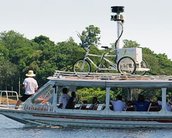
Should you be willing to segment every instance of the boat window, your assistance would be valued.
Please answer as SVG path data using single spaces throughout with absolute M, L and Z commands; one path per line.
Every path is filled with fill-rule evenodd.
M 52 85 L 49 84 L 49 85 L 43 88 L 38 94 L 33 97 L 32 102 L 34 104 L 52 104 L 53 98 L 54 89 Z
M 92 110 L 103 110 L 105 107 L 105 100 L 106 94 L 105 89 L 101 88 L 83 87 L 62 87 L 62 90 L 61 88 L 59 89 L 60 95 L 58 98 L 58 108 L 64 108 L 63 106 L 59 106 L 62 104 L 60 102 L 62 98 L 61 97 L 65 97 L 62 99 L 68 99 L 68 102 L 63 101 L 64 104 L 66 104 L 65 108 L 68 109 Z M 63 88 L 67 88 L 68 89 L 68 93 L 63 96 Z M 75 93 L 73 97 L 72 95 L 73 91 Z M 69 96 L 66 96 L 67 95 Z M 70 98 L 67 98 L 68 97 Z
M 162 104 L 162 92 L 161 88 L 121 88 L 111 87 L 110 92 L 110 99 L 109 108 L 113 111 L 137 111 L 154 112 L 158 112 L 161 110 Z M 105 105 L 107 106 L 105 102 L 106 100 L 106 89 L 104 88 L 83 87 L 82 87 L 78 87 L 75 89 L 76 97 L 76 98 L 72 104 L 75 104 L 74 108 L 71 109 L 90 110 L 103 110 L 105 109 Z M 172 98 L 172 91 L 170 92 L 167 91 L 166 103 L 167 103 L 166 109 L 171 112 Z M 70 98 L 71 96 L 72 91 L 69 87 L 69 91 L 68 94 Z M 117 100 L 120 100 L 124 103 L 121 105 L 119 105 L 120 101 L 118 104 L 118 102 L 116 103 Z M 51 85 L 50 91 L 52 89 L 53 89 Z M 72 108 L 68 108 L 66 109 L 70 109 Z
M 160 87 L 159 89 L 155 88 L 134 88 L 111 88 L 111 91 L 113 91 L 113 94 L 109 95 L 111 96 L 110 102 L 110 109 L 114 111 L 144 111 L 153 112 L 157 112 L 161 110 L 162 102 L 162 93 Z M 168 105 L 166 106 L 167 110 L 171 111 L 171 104 L 169 107 L 169 103 L 167 99 L 166 104 Z
M 105 88 L 97 88 L 86 87 L 82 88 L 77 88 L 76 90 L 78 102 L 77 101 L 76 107 L 77 109 L 86 110 L 103 110 L 105 107 L 105 101 L 106 93 Z

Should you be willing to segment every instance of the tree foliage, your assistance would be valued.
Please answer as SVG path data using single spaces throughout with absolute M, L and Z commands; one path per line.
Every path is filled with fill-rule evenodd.
M 157 54 L 153 52 L 155 51 L 150 50 L 150 49 L 145 47 L 141 47 L 140 44 L 139 45 L 136 41 L 128 40 L 124 40 L 124 47 L 127 48 L 136 47 L 140 47 L 142 48 L 143 58 L 148 64 L 149 65 L 151 70 L 150 73 L 150 74 L 159 75 L 171 75 L 172 73 L 171 69 L 172 67 L 172 61 L 169 59 L 168 58 L 166 54 L 165 53 L 161 54 Z
M 91 25 L 85 28 L 87 29 L 81 32 L 83 33 L 79 34 L 78 35 L 81 41 L 80 45 L 85 48 L 86 47 L 93 46 L 91 45 L 97 46 L 95 45 L 99 44 L 100 38 L 100 30 L 99 28 L 94 26 L 95 25 Z
M 17 84 L 16 81 L 17 80 L 19 79 L 15 77 L 19 75 L 18 74 L 17 65 L 14 64 L 9 61 L 4 59 L 0 59 L 0 88 L 1 90 L 12 89 L 16 89 Z
M 140 47 L 140 43 L 139 45 L 136 41 L 128 40 L 124 39 L 126 40 L 123 40 L 124 44 L 124 48 L 129 48 L 134 47 L 137 48 L 135 47 Z
M 96 46 L 99 42 L 100 38 L 100 29 L 93 25 L 89 25 L 79 36 L 82 42 L 78 45 L 71 37 L 65 41 L 56 43 L 51 40 L 46 36 L 41 35 L 34 38 L 34 39 L 30 40 L 26 38 L 21 34 L 13 31 L 4 32 L 0 33 L 0 89 L 13 89 L 18 91 L 19 81 L 20 79 L 22 83 L 26 73 L 29 69 L 33 69 L 36 74 L 36 78 L 40 86 L 41 86 L 47 81 L 47 77 L 53 75 L 55 70 L 61 70 L 72 71 L 73 65 L 77 60 L 83 58 L 85 53 L 83 47 L 90 46 L 91 53 L 100 54 L 104 51 L 97 48 Z M 164 75 L 172 75 L 172 71 L 171 70 L 172 66 L 172 62 L 164 53 L 158 54 L 148 48 L 140 46 L 136 41 L 128 40 L 124 40 L 124 47 L 142 47 L 143 54 L 143 58 L 147 61 L 151 68 L 151 74 Z M 85 95 L 90 95 L 92 91 L 96 91 L 95 95 L 102 101 L 104 100 L 104 90 L 98 89 L 82 89 L 85 91 Z M 97 63 L 99 62 L 99 59 L 92 59 Z M 84 98 L 82 93 L 80 99 Z M 90 100 L 89 96 L 85 96 Z

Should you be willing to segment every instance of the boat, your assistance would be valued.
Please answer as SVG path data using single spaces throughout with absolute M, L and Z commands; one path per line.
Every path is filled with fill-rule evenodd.
M 47 83 L 42 86 L 33 96 L 28 99 L 17 109 L 5 107 L 0 107 L 0 114 L 1 114 L 11 119 L 27 125 L 46 126 L 74 127 L 83 127 L 106 128 L 156 128 L 172 128 L 172 112 L 166 109 L 166 102 L 167 100 L 166 95 L 168 91 L 172 88 L 172 83 L 171 76 L 145 76 L 121 74 L 96 73 L 84 74 L 85 73 L 77 74 L 70 72 L 56 71 L 54 75 L 49 77 Z M 111 110 L 110 99 L 110 93 L 113 88 L 117 88 L 126 89 L 124 88 L 130 89 L 130 93 L 134 89 L 155 89 L 161 91 L 162 97 L 162 108 L 158 111 L 152 111 L 150 107 L 148 111 L 115 111 Z M 98 88 L 100 87 L 106 91 L 105 103 L 99 105 L 98 110 L 83 110 L 79 108 L 71 109 L 63 109 L 59 108 L 58 103 L 58 99 L 61 93 L 62 88 L 68 87 L 72 91 L 76 91 L 81 88 L 85 87 Z M 38 101 L 41 96 L 48 99 L 47 101 L 43 103 Z

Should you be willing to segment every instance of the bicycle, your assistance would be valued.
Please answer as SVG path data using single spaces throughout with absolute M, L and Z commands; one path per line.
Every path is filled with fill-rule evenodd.
M 86 53 L 83 59 L 76 61 L 73 67 L 74 72 L 77 73 L 81 72 L 90 73 L 92 69 L 91 64 L 96 68 L 96 72 L 103 71 L 114 71 L 114 70 L 119 72 L 123 74 L 124 73 L 128 73 L 132 74 L 135 73 L 136 69 L 136 64 L 133 58 L 129 57 L 130 56 L 125 56 L 121 58 L 117 61 L 117 60 L 114 62 L 107 58 L 111 58 L 116 59 L 116 57 L 116 55 L 112 55 L 108 54 L 111 52 L 106 52 L 100 55 L 94 54 L 90 54 L 90 47 L 87 47 L 86 49 Z M 100 61 L 98 65 L 96 65 L 92 59 L 89 57 L 96 57 L 100 58 Z M 103 63 L 104 60 L 106 63 L 106 65 L 104 64 Z M 102 47 L 106 49 L 109 47 Z
M 91 67 L 91 63 L 96 69 L 96 72 L 103 71 L 117 71 L 122 74 L 128 73 L 130 74 L 134 74 L 134 73 L 138 74 L 143 75 L 148 71 L 150 70 L 148 67 L 147 62 L 146 64 L 145 60 L 142 60 L 142 54 L 141 56 L 141 60 L 138 61 L 133 59 L 131 56 L 127 56 L 125 55 L 120 57 L 117 53 L 121 50 L 125 51 L 127 49 L 121 49 L 117 48 L 118 43 L 123 33 L 123 20 L 124 19 L 120 20 L 121 19 L 117 20 L 119 25 L 121 25 L 122 30 L 117 39 L 115 42 L 115 47 L 112 52 L 112 50 L 104 53 L 100 55 L 94 54 L 90 54 L 90 46 L 87 46 L 86 49 L 84 45 L 83 47 L 86 51 L 84 58 L 77 61 L 75 63 L 73 66 L 73 71 L 77 74 L 80 72 L 90 73 L 92 69 Z M 94 63 L 94 61 L 89 57 L 96 57 L 100 58 L 100 61 L 98 65 Z M 111 52 L 115 53 L 114 55 L 110 55 L 109 53 Z M 112 58 L 115 60 L 113 61 L 109 60 L 108 58 Z M 107 45 L 102 48 L 108 49 Z M 105 62 L 106 64 L 102 63 Z M 108 67 L 107 65 L 108 63 Z

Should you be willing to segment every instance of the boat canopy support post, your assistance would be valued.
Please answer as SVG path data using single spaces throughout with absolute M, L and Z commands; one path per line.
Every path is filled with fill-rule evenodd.
M 110 87 L 106 87 L 106 105 L 105 109 L 106 111 L 110 110 L 109 106 L 110 100 Z
M 162 96 L 162 107 L 161 112 L 166 112 L 167 111 L 166 104 L 167 106 L 166 101 L 166 92 L 167 88 L 161 88 Z

